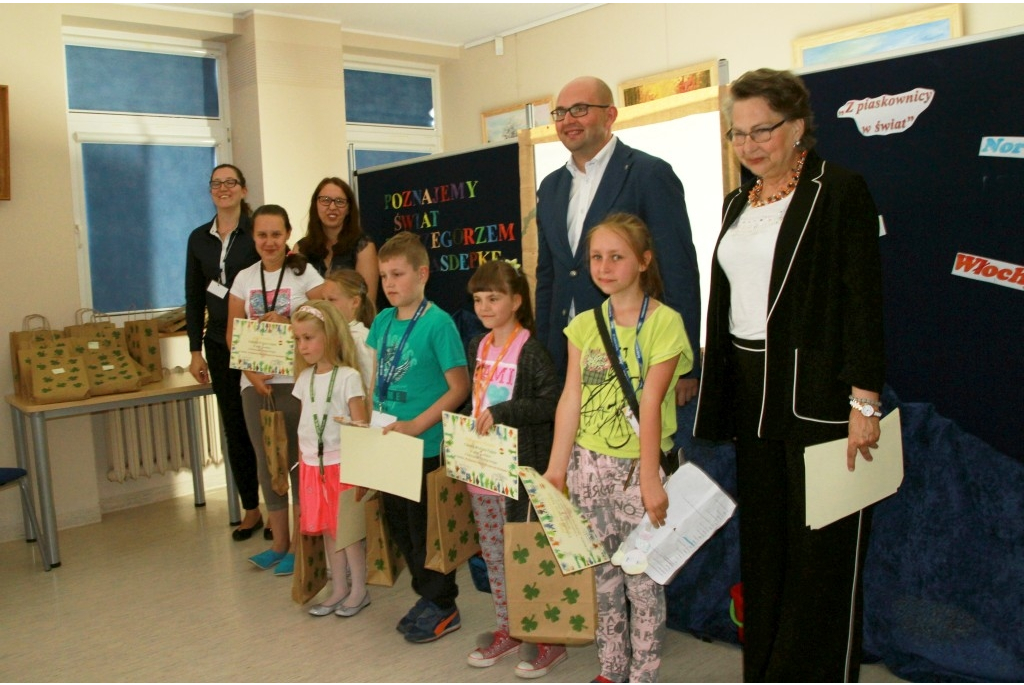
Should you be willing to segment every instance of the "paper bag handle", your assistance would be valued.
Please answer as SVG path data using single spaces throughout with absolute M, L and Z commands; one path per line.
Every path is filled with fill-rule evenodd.
M 38 314 L 29 314 L 23 318 L 22 327 L 22 331 L 37 330 L 50 330 L 51 328 L 49 321 L 45 316 Z M 32 322 L 37 320 L 40 324 L 37 329 L 32 329 Z

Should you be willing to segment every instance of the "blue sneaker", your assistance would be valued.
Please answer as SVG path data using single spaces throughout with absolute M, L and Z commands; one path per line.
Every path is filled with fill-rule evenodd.
M 262 570 L 268 570 L 282 561 L 287 554 L 275 552 L 274 550 L 268 549 L 249 558 L 249 561 Z
M 405 634 L 405 640 L 414 643 L 426 643 L 434 641 L 453 631 L 458 630 L 461 626 L 459 611 L 455 605 L 448 609 L 442 609 L 432 602 L 428 601 L 424 610 Z
M 397 631 L 403 634 L 408 633 L 410 629 L 426 608 L 430 602 L 424 598 L 421 597 L 416 603 L 398 623 L 396 627 Z
M 274 570 L 274 576 L 288 576 L 294 574 L 295 557 L 293 553 L 287 553 L 281 560 L 280 562 Z

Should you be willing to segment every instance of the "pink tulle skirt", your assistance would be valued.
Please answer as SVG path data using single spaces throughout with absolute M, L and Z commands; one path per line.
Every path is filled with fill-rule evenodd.
M 337 533 L 337 520 L 339 496 L 342 491 L 353 486 L 340 483 L 340 464 L 326 465 L 322 477 L 319 467 L 309 465 L 300 459 L 299 464 L 300 508 L 300 527 L 303 534 L 312 535 L 328 533 L 334 538 Z

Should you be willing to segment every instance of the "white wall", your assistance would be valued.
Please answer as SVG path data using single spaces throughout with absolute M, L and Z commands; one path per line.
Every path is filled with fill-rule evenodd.
M 617 3 L 602 6 L 504 39 L 504 55 L 497 56 L 490 42 L 465 51 L 461 59 L 445 63 L 442 72 L 446 151 L 459 150 L 481 145 L 480 112 L 554 96 L 564 84 L 576 76 L 591 75 L 604 79 L 614 89 L 622 82 L 713 59 L 728 59 L 732 78 L 754 68 L 792 68 L 791 40 L 802 36 L 936 6 L 910 3 L 882 4 L 811 3 L 805 4 L 649 4 Z M 1024 24 L 1024 4 L 964 3 L 964 35 L 986 32 Z

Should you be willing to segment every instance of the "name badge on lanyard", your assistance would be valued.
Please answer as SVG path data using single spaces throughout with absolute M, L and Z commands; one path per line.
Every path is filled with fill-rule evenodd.
M 207 291 L 220 299 L 226 298 L 229 292 L 227 287 L 218 281 L 213 280 L 209 283 Z

